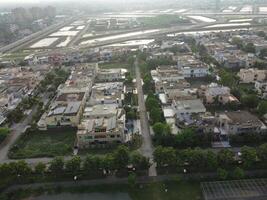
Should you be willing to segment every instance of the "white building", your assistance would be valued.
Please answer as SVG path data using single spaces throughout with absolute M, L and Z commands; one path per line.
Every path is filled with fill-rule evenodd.
M 185 55 L 178 58 L 177 65 L 179 70 L 181 70 L 184 77 L 187 78 L 199 77 L 203 77 L 207 76 L 209 72 L 209 68 L 208 65 L 197 59 L 193 56 L 189 55 Z
M 111 145 L 115 143 L 121 143 L 125 142 L 127 131 L 125 127 L 125 114 L 123 109 L 117 108 L 117 105 L 113 104 L 108 104 L 106 105 L 97 105 L 90 107 L 85 108 L 84 118 L 78 127 L 77 135 L 77 139 L 78 147 L 82 148 Z
M 97 80 L 101 82 L 108 82 L 117 81 L 121 81 L 125 79 L 125 74 L 127 71 L 126 69 L 120 68 L 115 68 L 113 69 L 103 69 L 99 70 L 98 74 L 97 75 Z

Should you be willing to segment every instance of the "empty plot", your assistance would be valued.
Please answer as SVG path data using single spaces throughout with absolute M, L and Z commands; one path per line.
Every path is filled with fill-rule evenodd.
M 248 5 L 243 7 L 242 7 L 240 11 L 241 12 L 247 12 L 245 13 L 249 12 L 252 12 L 252 6 Z
M 267 7 L 259 7 L 259 12 L 262 13 L 267 13 Z
M 226 24 L 216 24 L 204 27 L 207 28 L 218 28 L 216 27 L 220 28 L 225 27 L 230 27 L 245 26 L 249 26 L 252 24 L 250 23 L 230 23 Z
M 202 16 L 188 16 L 188 17 L 199 21 L 206 22 L 214 22 L 217 20 L 214 19 Z
M 255 200 L 260 199 L 267 198 L 267 179 L 249 179 L 245 180 L 224 181 L 208 182 L 201 183 L 201 187 L 203 194 L 205 200 L 227 200 L 242 199 Z
M 98 38 L 97 39 L 87 40 L 80 43 L 81 45 L 92 44 L 98 42 L 103 42 L 105 41 L 118 39 L 123 38 L 134 36 L 146 34 L 150 33 L 157 32 L 160 30 L 158 29 L 151 29 L 153 30 L 139 31 L 129 33 L 121 34 L 110 36 Z
M 79 31 L 59 31 L 57 32 L 53 33 L 49 36 L 55 37 L 68 36 L 73 36 L 77 35 Z
M 187 11 L 187 9 L 182 9 L 178 10 L 175 10 L 174 13 L 182 13 Z
M 70 41 L 71 41 L 71 37 L 67 37 L 66 39 L 57 45 L 57 47 L 63 47 L 67 46 Z
M 145 40 L 135 40 L 127 41 L 120 43 L 112 44 L 107 46 L 121 47 L 124 46 L 135 46 L 142 45 L 146 45 L 154 41 L 154 39 L 149 39 Z
M 46 38 L 42 39 L 30 46 L 30 48 L 38 48 L 47 47 L 54 43 L 54 42 L 58 40 L 58 38 Z
M 80 25 L 82 26 L 79 26 L 75 29 L 80 30 L 81 30 L 85 28 L 85 25 Z
M 254 19 L 232 19 L 234 20 L 229 20 L 230 23 L 235 23 L 238 22 L 236 23 L 243 22 L 250 22 Z
M 68 31 L 74 27 L 72 26 L 68 26 L 61 28 L 60 31 Z

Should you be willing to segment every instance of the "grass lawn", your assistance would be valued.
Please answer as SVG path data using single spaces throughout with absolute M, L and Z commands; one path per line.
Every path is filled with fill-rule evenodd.
M 173 15 L 166 15 L 162 14 L 164 15 L 160 15 L 153 17 L 142 17 L 138 19 L 140 23 L 141 23 L 146 27 L 167 27 L 173 25 L 177 25 L 181 24 L 190 23 L 190 20 L 187 19 L 181 16 Z
M 98 148 L 92 149 L 94 148 L 90 149 L 79 149 L 78 154 L 78 155 L 82 156 L 83 155 L 104 155 L 112 152 L 117 148 L 115 147 L 113 148 Z
M 177 183 L 177 182 L 170 181 L 168 182 L 157 182 L 148 184 L 142 189 L 138 189 L 137 192 L 131 192 L 129 193 L 131 198 L 135 200 L 143 199 L 164 200 L 198 200 L 202 199 L 202 195 L 199 183 L 189 182 L 181 182 Z M 167 189 L 167 192 L 164 190 Z
M 15 159 L 29 158 L 40 157 L 49 157 L 60 156 L 71 155 L 73 150 L 74 140 L 75 142 L 76 131 L 72 130 L 68 130 L 64 131 L 48 131 L 50 132 L 37 131 L 32 133 L 28 133 L 19 138 L 18 140 L 12 148 L 9 153 L 9 157 Z
M 68 187 L 59 189 L 55 188 L 35 190 L 30 189 L 17 191 L 17 192 L 13 194 L 14 199 L 24 199 L 28 197 L 33 197 L 30 199 L 52 199 L 50 200 L 59 199 L 70 199 L 74 200 L 83 199 L 106 199 L 129 200 L 203 200 L 199 182 L 188 182 L 182 181 L 178 182 L 172 181 L 166 182 L 155 182 L 147 184 L 139 184 L 132 188 L 126 184 L 122 185 L 120 184 L 106 185 L 84 186 L 80 186 L 68 188 Z

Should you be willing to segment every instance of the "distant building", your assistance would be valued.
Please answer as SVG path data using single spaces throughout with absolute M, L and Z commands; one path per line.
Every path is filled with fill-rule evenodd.
M 204 85 L 199 88 L 198 91 L 198 95 L 204 99 L 205 103 L 210 104 L 214 103 L 215 99 L 217 98 L 220 103 L 224 104 L 232 102 L 239 102 L 237 98 L 230 94 L 230 88 L 223 86 L 219 86 L 219 85 L 215 83 L 211 83 L 210 85 L 204 86 Z
M 151 75 L 154 81 L 154 82 L 163 81 L 173 82 L 178 81 L 185 78 L 181 71 L 179 71 L 177 66 L 165 65 L 161 65 L 156 68 L 156 70 L 151 70 Z
M 240 77 L 241 82 L 246 83 L 254 83 L 256 81 L 262 81 L 266 79 L 267 70 L 260 70 L 256 68 L 251 68 L 247 69 L 240 69 L 240 70 L 237 75 L 238 75 L 239 79 Z
M 264 81 L 255 81 L 255 88 L 259 95 L 260 94 L 263 98 L 267 98 L 267 82 L 266 80 Z
M 201 113 L 205 113 L 206 111 L 206 109 L 203 104 L 201 100 L 199 99 L 192 99 L 188 100 L 183 100 L 173 101 L 172 106 L 177 116 L 178 115 L 188 115 Z
M 97 75 L 97 81 L 104 82 L 121 81 L 125 79 L 125 74 L 127 71 L 126 69 L 120 68 L 115 68 L 113 69 L 103 69 L 99 70 L 99 71 Z
M 181 70 L 184 77 L 186 78 L 203 77 L 207 76 L 209 72 L 209 68 L 208 65 L 199 60 L 193 56 L 189 55 L 185 55 L 187 56 L 182 56 L 178 58 L 177 65 L 179 70 Z

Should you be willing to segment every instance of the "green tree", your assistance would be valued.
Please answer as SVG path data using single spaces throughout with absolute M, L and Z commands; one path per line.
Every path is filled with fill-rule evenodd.
M 153 97 L 149 96 L 148 96 L 145 103 L 146 105 L 147 110 L 150 111 L 154 108 L 155 108 L 159 107 L 159 103 L 157 99 L 155 98 L 157 97 L 151 96 Z
M 206 155 L 207 169 L 209 170 L 213 170 L 217 168 L 218 167 L 218 163 L 217 156 L 213 151 L 209 150 L 206 151 Z
M 134 173 L 130 173 L 128 177 L 128 183 L 131 188 L 134 188 L 136 184 L 136 174 Z
M 256 152 L 255 148 L 250 147 L 246 146 L 245 146 L 241 148 L 241 156 L 244 166 L 248 168 L 252 166 L 256 161 L 257 156 L 257 152 Z
M 177 164 L 177 158 L 176 153 L 174 149 L 175 148 L 170 147 L 166 147 L 158 146 L 155 150 L 153 154 L 154 156 L 154 160 L 157 164 L 158 167 L 171 166 L 176 166 Z
M 126 113 L 126 115 L 127 119 L 134 120 L 132 119 L 136 119 L 137 115 L 136 117 L 136 112 L 133 110 L 132 110 Z
M 76 156 L 72 157 L 69 161 L 68 159 L 65 165 L 66 167 L 66 171 L 70 173 L 75 174 L 79 172 L 80 171 L 81 163 L 81 158 L 79 156 Z
M 259 31 L 258 30 L 257 35 L 261 37 L 265 37 L 266 35 L 267 34 L 263 31 Z
M 238 167 L 237 167 L 233 170 L 232 177 L 235 179 L 243 179 L 245 176 L 244 170 Z
M 155 134 L 156 135 L 160 135 L 162 136 L 167 135 L 171 133 L 171 129 L 169 125 L 169 124 L 158 122 L 154 124 L 153 127 L 152 127 Z
M 63 172 L 64 168 L 64 161 L 62 157 L 57 157 L 53 159 L 50 163 L 49 170 L 54 174 L 61 174 Z
M 262 116 L 266 114 L 267 112 L 267 101 L 261 101 L 258 106 L 257 109 L 258 113 Z
M 250 42 L 251 43 L 248 43 L 244 46 L 243 50 L 249 53 L 255 53 L 255 48 L 254 44 Z
M 183 156 L 188 163 L 189 163 L 191 167 L 200 171 L 205 170 L 206 170 L 207 162 L 206 158 L 205 157 L 205 151 L 198 148 L 194 149 L 192 149 L 188 148 L 183 151 Z
M 129 161 L 130 156 L 129 151 L 129 149 L 125 146 L 122 145 L 120 146 L 115 150 L 113 154 L 114 158 L 114 162 L 117 169 L 122 169 L 126 167 Z
M 219 180 L 226 180 L 228 177 L 228 173 L 225 169 L 219 168 L 217 170 L 217 175 Z
M 262 59 L 267 56 L 267 48 L 263 48 L 265 49 L 261 49 L 259 55 L 260 58 Z
M 87 155 L 84 160 L 83 165 L 83 169 L 86 174 L 91 174 L 95 172 L 99 171 L 99 170 L 101 166 L 101 159 L 97 156 Z
M 243 46 L 243 41 L 238 37 L 234 37 L 233 39 L 232 37 L 232 42 L 231 40 L 232 44 L 237 45 L 238 48 L 242 48 Z
M 13 175 L 24 176 L 29 175 L 32 171 L 29 165 L 23 160 L 17 162 L 13 162 L 9 163 L 10 168 Z
M 131 156 L 130 159 L 130 163 L 138 170 L 144 170 L 148 169 L 150 165 L 149 160 L 147 157 L 145 157 L 138 152 L 134 152 Z
M 0 130 L 0 143 L 7 137 L 10 132 L 10 129 L 6 127 L 1 127 Z
M 115 166 L 115 163 L 114 158 L 112 154 L 108 154 L 102 158 L 101 163 L 101 168 L 107 170 L 114 170 Z
M 259 158 L 263 163 L 267 164 L 267 143 L 260 145 L 257 151 L 257 154 Z
M 184 128 L 186 129 L 182 129 L 175 137 L 176 146 L 187 147 L 192 147 L 196 145 L 194 145 L 196 142 L 196 138 L 197 140 L 195 130 L 191 128 Z
M 256 108 L 258 106 L 259 100 L 257 96 L 258 95 L 250 94 L 248 95 L 246 95 L 241 97 L 241 101 L 242 105 L 243 105 L 249 108 Z
M 143 85 L 144 94 L 145 92 L 146 94 L 150 92 L 153 92 L 154 86 L 154 84 L 152 78 L 150 74 L 146 74 L 143 79 L 144 84 Z
M 230 151 L 232 150 L 226 149 L 222 149 L 224 150 L 219 151 L 217 155 L 218 161 L 219 166 L 222 166 L 227 168 L 232 166 L 234 163 L 234 152 Z
M 232 88 L 236 85 L 237 79 L 232 73 L 228 72 L 225 70 L 220 70 L 219 72 L 220 80 L 220 84 L 227 86 L 231 88 Z
M 162 122 L 164 121 L 163 116 L 162 110 L 160 108 L 154 107 L 156 108 L 152 108 L 150 112 L 150 116 L 149 114 L 151 120 L 153 124 L 158 122 Z
M 46 169 L 46 165 L 44 163 L 41 162 L 37 163 L 37 164 L 34 169 L 34 172 L 37 174 L 43 175 L 45 173 Z

